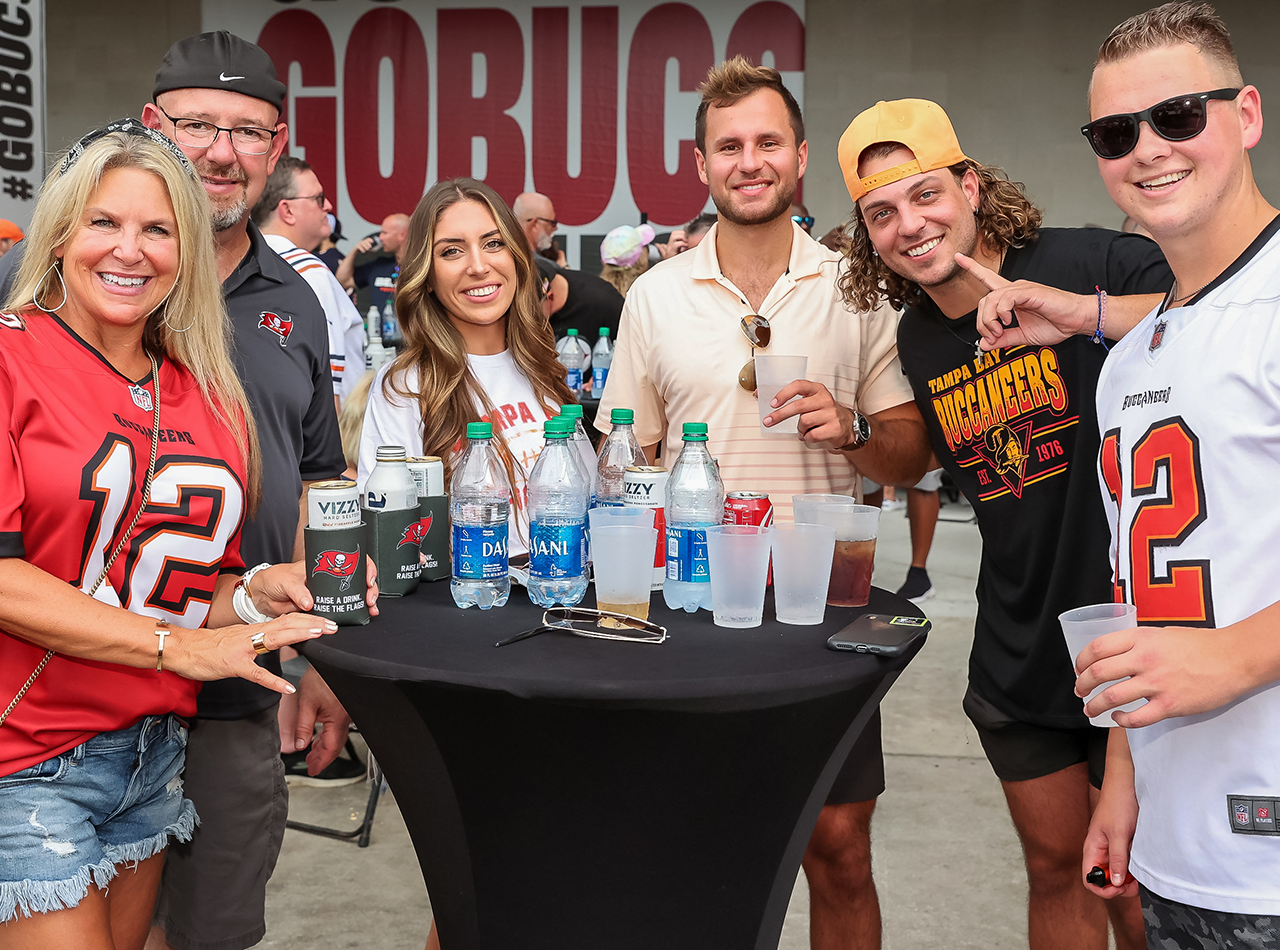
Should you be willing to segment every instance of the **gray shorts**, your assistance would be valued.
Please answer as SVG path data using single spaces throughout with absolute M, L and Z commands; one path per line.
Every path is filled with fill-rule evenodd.
M 190 842 L 169 846 L 154 921 L 165 932 L 168 943 L 177 950 L 244 950 L 259 943 L 265 935 L 265 890 L 279 854 L 287 821 L 288 797 L 280 751 L 276 705 L 245 719 L 225 721 L 204 719 L 193 721 L 188 740 L 184 778 L 186 795 L 195 805 L 201 821 Z
M 1280 915 L 1253 916 L 1212 911 L 1164 899 L 1140 884 L 1140 898 L 1148 947 L 1164 950 L 1280 950 Z

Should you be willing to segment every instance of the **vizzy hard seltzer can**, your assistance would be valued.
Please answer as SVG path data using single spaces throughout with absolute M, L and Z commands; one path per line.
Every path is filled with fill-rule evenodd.
M 624 470 L 624 506 L 650 508 L 655 510 L 655 526 L 657 530 L 657 541 L 655 547 L 654 573 L 651 590 L 662 589 L 666 571 L 665 531 L 665 513 L 666 493 L 669 473 L 666 468 L 658 466 L 632 466 Z
M 407 464 L 417 485 L 417 491 L 419 499 L 426 497 L 437 497 L 445 495 L 443 462 L 441 458 L 436 456 L 408 457 Z
M 773 524 L 773 509 L 767 493 L 746 491 L 727 492 L 722 524 L 729 524 L 767 527 Z M 770 565 L 766 586 L 772 585 L 772 566 Z
M 308 490 L 308 518 L 307 527 L 317 530 L 334 530 L 358 526 L 362 522 L 356 481 L 337 479 L 314 483 Z

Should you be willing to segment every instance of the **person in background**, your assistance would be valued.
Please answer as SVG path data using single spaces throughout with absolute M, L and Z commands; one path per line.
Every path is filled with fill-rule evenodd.
M 338 242 L 344 240 L 340 221 L 333 212 L 329 212 L 327 216 L 330 228 L 328 233 L 312 251 L 335 275 L 344 256 L 337 246 Z
M 561 268 L 567 268 L 567 260 L 563 250 L 554 242 L 554 235 L 558 227 L 554 206 L 550 198 L 543 194 L 533 192 L 519 194 L 512 205 L 512 210 L 536 254 L 554 263 Z
M 364 321 L 342 286 L 319 258 L 303 249 L 316 246 L 329 234 L 331 207 L 314 172 L 306 162 L 290 156 L 282 156 L 268 179 L 262 195 L 253 208 L 252 217 L 261 230 L 266 243 L 305 279 L 319 301 L 325 313 L 328 330 L 330 361 L 337 407 L 364 375 Z
M 814 216 L 810 215 L 807 209 L 803 203 L 799 201 L 794 201 L 790 210 L 792 220 L 808 235 L 812 236 L 813 227 L 815 222 Z
M 530 246 L 512 212 L 490 187 L 473 179 L 461 178 L 435 184 L 424 196 L 412 216 L 396 308 L 407 345 L 401 354 L 380 369 L 371 388 L 361 435 L 357 481 L 361 491 L 375 465 L 377 445 L 403 444 L 412 456 L 431 455 L 442 457 L 447 486 L 469 422 L 485 421 L 493 423 L 496 443 L 513 487 L 508 553 L 515 558 L 527 554 L 528 528 L 525 492 L 526 479 L 543 446 L 543 422 L 578 397 L 568 389 L 539 298 L 540 276 L 533 263 Z
M 24 234 L 21 228 L 11 221 L 4 219 L 0 219 L 0 257 L 9 251 L 14 244 L 24 239 Z
M 711 228 L 718 220 L 718 216 L 713 213 L 702 213 L 693 219 L 684 229 L 684 245 L 682 252 L 694 249 L 703 239 Z
M 633 283 L 649 266 L 648 246 L 653 243 L 655 236 L 653 228 L 646 223 L 635 227 L 624 225 L 609 231 L 600 245 L 602 267 L 600 278 L 613 286 L 624 298 Z
M 349 292 L 354 293 L 357 289 L 370 288 L 370 302 L 381 312 L 388 300 L 394 300 L 409 222 L 409 216 L 401 212 L 384 217 L 379 234 L 375 237 L 368 237 L 358 242 L 342 260 L 335 273 L 338 280 Z M 357 256 L 372 252 L 376 248 L 387 253 L 358 266 L 354 263 Z

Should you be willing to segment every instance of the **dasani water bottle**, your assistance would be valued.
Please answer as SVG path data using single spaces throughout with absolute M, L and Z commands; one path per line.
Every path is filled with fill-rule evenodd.
M 699 608 L 712 610 L 710 577 L 705 528 L 722 522 L 725 492 L 718 469 L 707 448 L 707 427 L 705 423 L 684 423 L 683 428 L 683 448 L 672 469 L 667 489 L 666 516 L 666 580 L 663 587 L 664 599 L 668 607 L 693 613 Z
M 582 599 L 588 584 L 586 520 L 589 501 L 589 488 L 570 440 L 573 430 L 568 419 L 562 416 L 545 421 L 546 443 L 531 472 L 528 483 L 528 501 L 530 517 L 530 549 L 528 595 L 534 604 L 545 607 L 575 605 Z
M 508 570 L 508 528 L 511 488 L 505 467 L 491 442 L 493 434 L 492 423 L 468 423 L 466 432 L 468 445 L 454 468 L 450 489 L 450 511 L 452 522 L 452 578 L 450 588 L 456 605 L 465 608 L 475 605 L 483 609 L 505 605 L 511 588 Z

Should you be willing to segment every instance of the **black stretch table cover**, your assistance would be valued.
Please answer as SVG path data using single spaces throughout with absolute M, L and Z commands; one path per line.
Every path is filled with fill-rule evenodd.
M 538 624 L 542 612 L 515 586 L 508 606 L 486 612 L 456 609 L 444 581 L 402 599 L 384 599 L 374 622 L 306 643 L 303 649 L 358 723 L 394 790 L 414 842 L 445 950 L 775 948 L 803 852 L 827 793 L 859 733 L 910 656 L 891 660 L 827 650 L 825 640 L 863 612 L 921 615 L 914 604 L 875 588 L 868 609 L 828 608 L 823 626 L 778 625 L 770 596 L 764 626 L 744 631 L 715 627 L 710 613 L 669 612 L 656 592 L 650 618 L 669 627 L 670 639 L 659 645 L 593 640 L 555 632 L 496 649 L 495 641 Z

